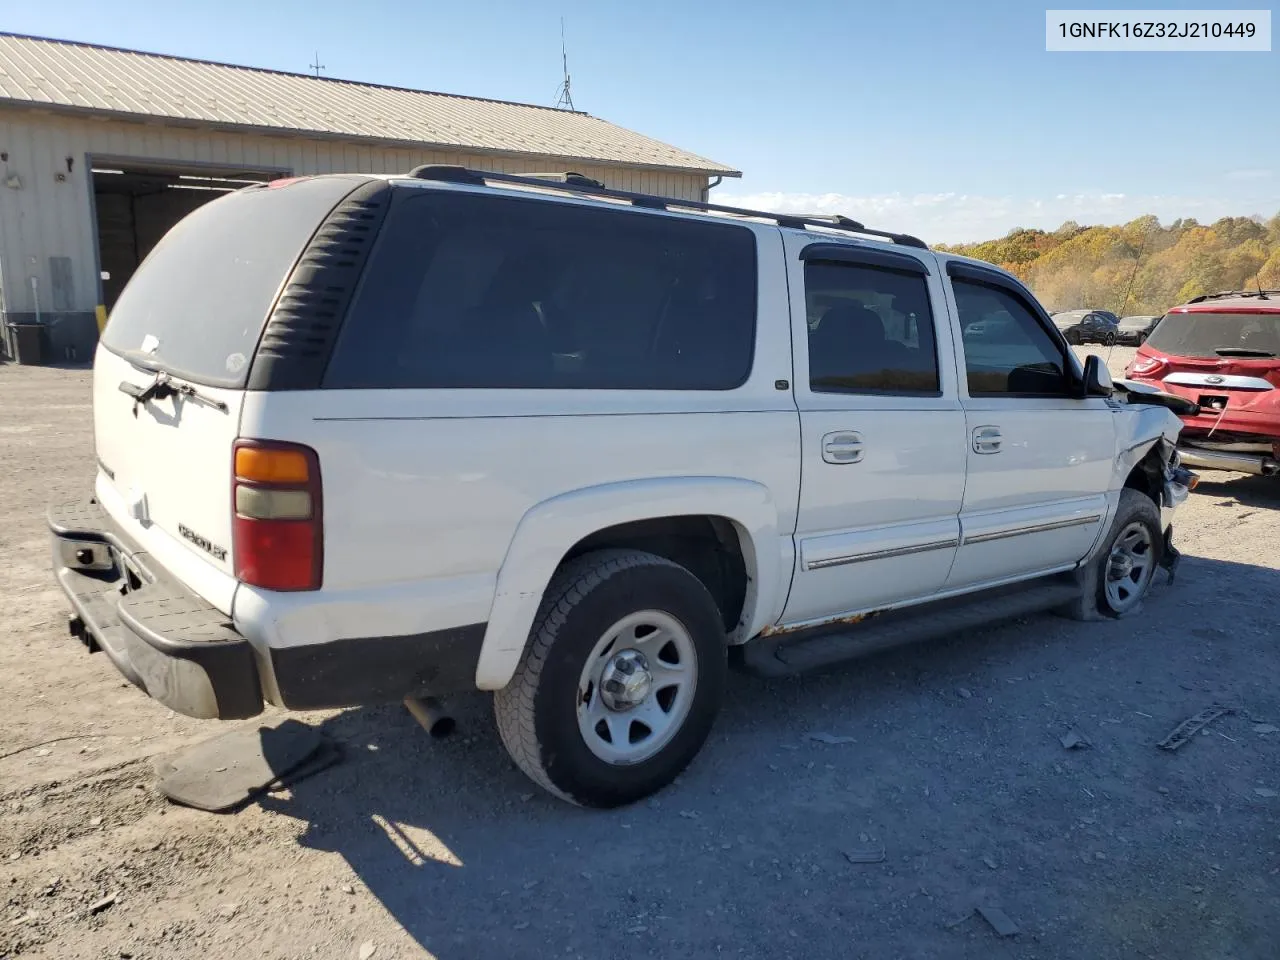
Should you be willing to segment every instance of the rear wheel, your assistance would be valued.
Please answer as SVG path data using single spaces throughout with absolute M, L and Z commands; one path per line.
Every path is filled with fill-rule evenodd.
M 1069 345 L 1077 345 L 1081 343 L 1081 338 L 1079 333 L 1074 330 L 1069 330 L 1065 332 L 1064 337 Z
M 1117 334 L 1113 331 L 1108 331 L 1103 338 L 1104 345 L 1109 346 L 1114 346 L 1117 341 Z
M 525 652 L 510 684 L 495 693 L 495 713 L 500 736 L 516 764 L 536 783 L 564 799 L 587 806 L 614 807 L 638 800 L 666 786 L 687 766 L 708 736 L 722 699 L 726 672 L 726 649 L 721 614 L 705 586 L 687 569 L 656 555 L 635 551 L 605 550 L 578 557 L 559 570 L 546 591 Z

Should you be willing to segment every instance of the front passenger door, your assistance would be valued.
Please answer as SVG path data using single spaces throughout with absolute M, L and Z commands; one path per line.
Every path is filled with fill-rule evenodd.
M 1027 291 L 1004 274 L 953 261 L 948 266 L 954 303 L 962 333 L 962 397 L 969 439 L 967 480 L 960 517 L 961 545 L 947 585 L 948 589 L 986 585 L 1071 567 L 1089 552 L 1107 518 L 1116 442 L 1113 409 L 1105 398 L 1077 398 L 1073 385 L 1074 362 L 1061 338 L 1051 335 L 1052 323 Z M 967 332 L 976 321 L 989 319 L 980 335 Z

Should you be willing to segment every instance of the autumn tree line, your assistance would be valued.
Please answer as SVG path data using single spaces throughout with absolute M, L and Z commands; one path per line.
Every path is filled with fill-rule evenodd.
M 1280 216 L 1270 218 L 1227 217 L 1205 226 L 1192 219 L 1179 219 L 1164 228 L 1155 216 L 1142 216 L 1122 226 L 1083 227 L 1070 220 L 1053 232 L 1017 228 L 1001 239 L 972 244 L 940 245 L 938 249 L 992 262 L 1013 273 L 1027 283 L 1050 312 L 1079 308 L 1106 309 L 1121 315 L 1157 315 L 1196 296 L 1220 291 L 1262 288 L 1280 289 Z

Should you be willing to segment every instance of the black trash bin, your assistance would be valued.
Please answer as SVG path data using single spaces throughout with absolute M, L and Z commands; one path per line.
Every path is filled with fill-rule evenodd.
M 46 332 L 43 324 L 27 323 L 9 323 L 9 340 L 14 358 L 21 365 L 39 365 L 45 362 L 46 348 L 45 350 Z

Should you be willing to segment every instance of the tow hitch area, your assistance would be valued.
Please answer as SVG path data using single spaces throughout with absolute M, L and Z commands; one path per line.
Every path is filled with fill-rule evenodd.
M 81 642 L 87 649 L 91 653 L 99 652 L 100 648 L 97 642 L 86 628 L 83 618 L 75 614 L 69 614 L 68 619 L 68 631 L 70 636 Z

